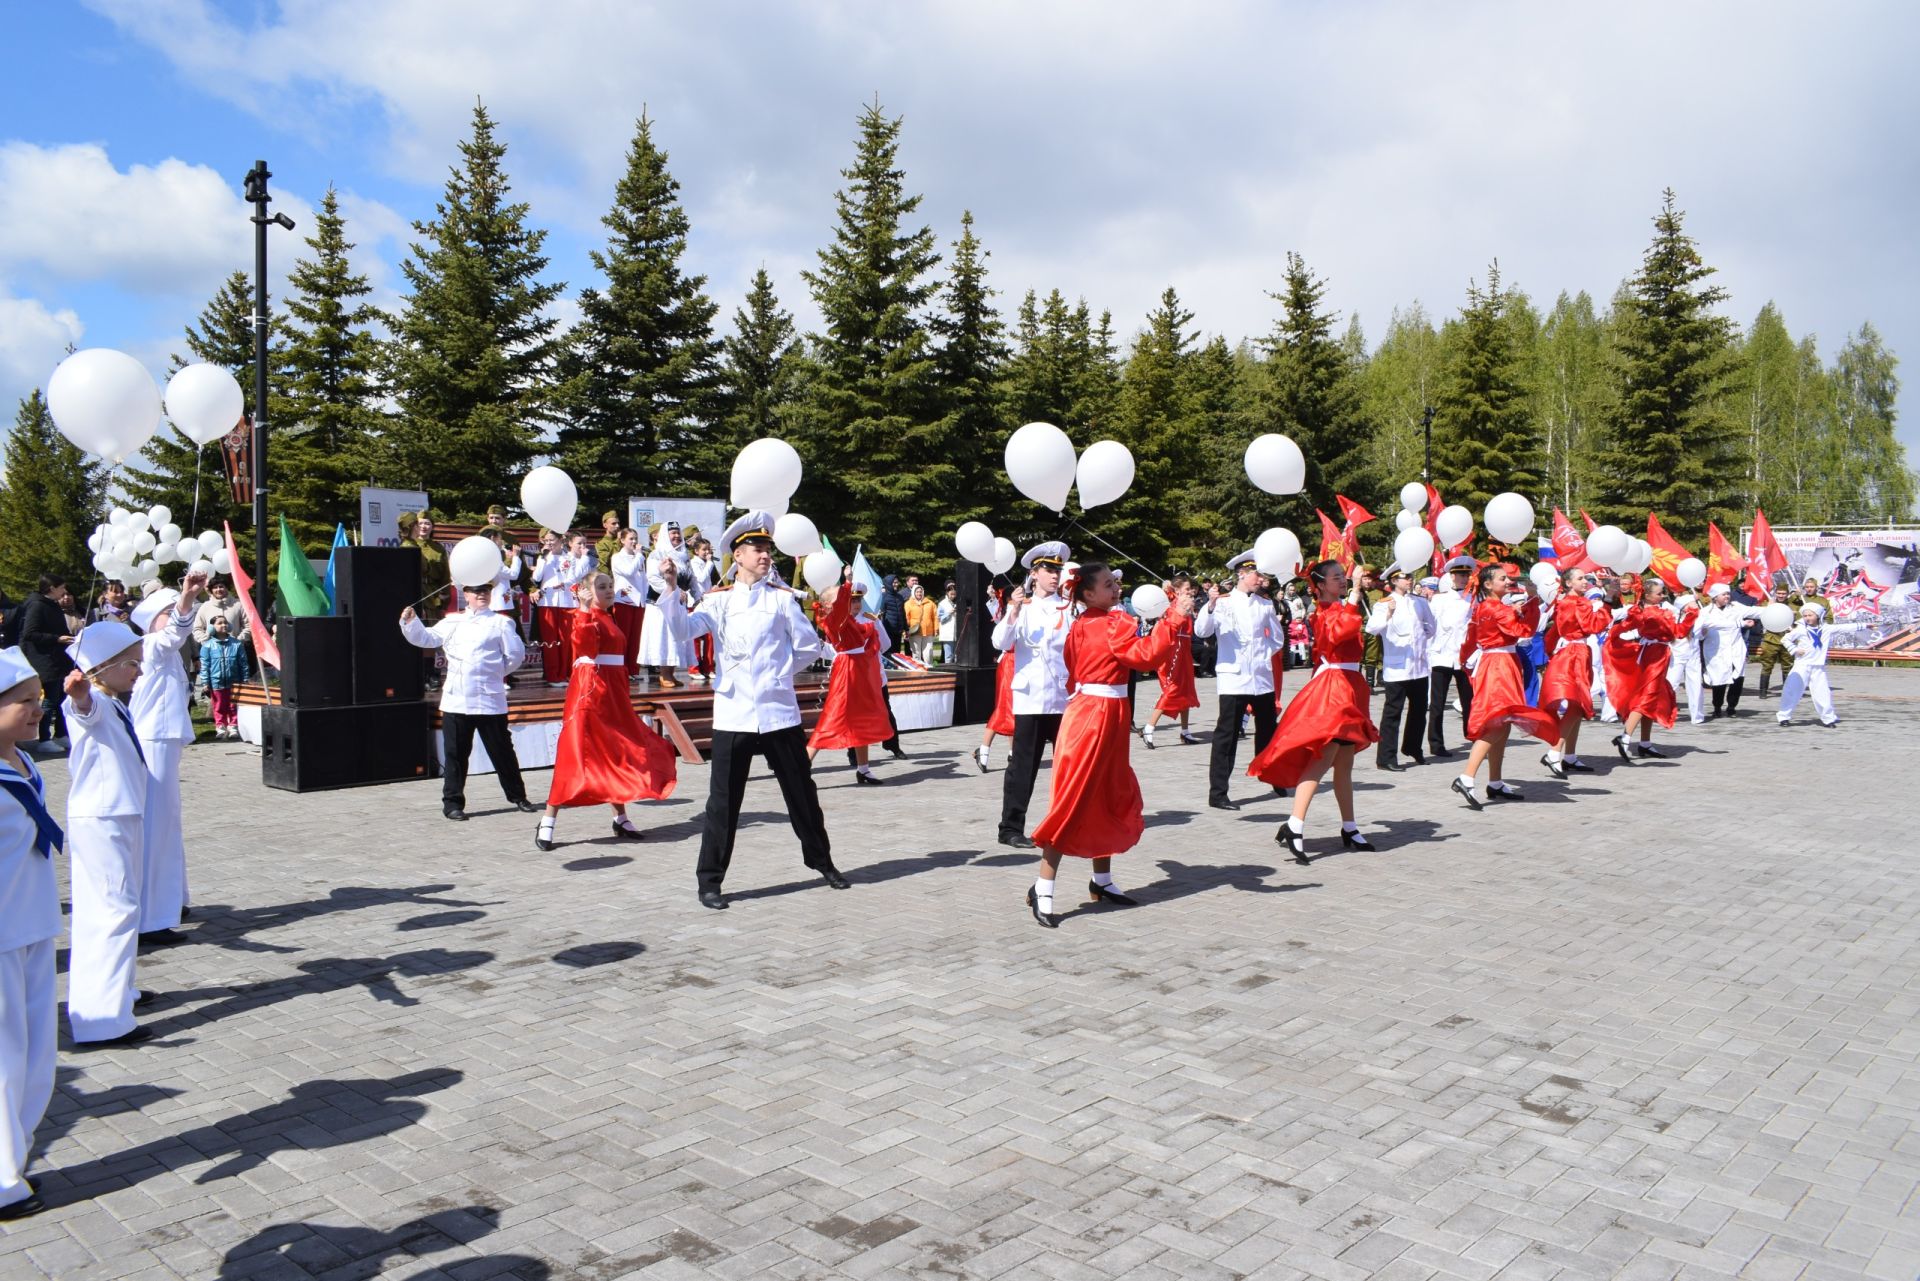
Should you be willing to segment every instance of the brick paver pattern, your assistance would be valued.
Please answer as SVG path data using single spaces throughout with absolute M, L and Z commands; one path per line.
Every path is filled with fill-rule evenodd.
M 1472 814 L 1447 792 L 1450 763 L 1358 775 L 1360 814 L 1379 851 L 1343 854 L 1330 794 L 1309 816 L 1310 869 L 1290 863 L 1271 838 L 1285 805 L 1242 778 L 1237 814 L 1205 807 L 1207 746 L 1133 747 L 1151 827 L 1116 869 L 1139 909 L 1082 906 L 1083 864 L 1066 860 L 1059 931 L 1037 929 L 1022 905 L 1034 860 L 993 842 L 1006 742 L 983 777 L 968 758 L 978 727 L 915 734 L 869 789 L 832 753 L 817 774 L 839 864 L 858 884 L 837 894 L 805 872 L 770 776 L 751 782 L 724 915 L 699 908 L 692 881 L 707 768 L 687 768 L 671 802 L 636 808 L 646 842 L 616 842 L 604 810 L 566 812 L 553 854 L 532 849 L 533 819 L 504 809 L 491 776 L 472 782 L 473 822 L 442 821 L 435 782 L 298 796 L 265 790 L 243 745 L 197 746 L 183 770 L 195 913 L 186 943 L 141 957 L 153 1043 L 62 1058 L 35 1168 L 53 1209 L 0 1230 L 0 1275 L 88 1278 L 1142 1278 L 1887 1278 L 1920 1275 L 1920 905 L 1902 777 L 1913 778 L 1920 675 L 1836 669 L 1841 729 L 1775 728 L 1770 708 L 1665 736 L 1675 758 L 1628 768 L 1587 728 L 1595 776 L 1553 783 L 1526 742 L 1509 755 L 1528 800 Z M 66 774 L 48 767 L 57 814 Z

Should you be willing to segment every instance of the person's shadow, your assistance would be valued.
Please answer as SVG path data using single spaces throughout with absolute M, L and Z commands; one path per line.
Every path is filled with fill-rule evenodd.
M 369 1281 L 387 1270 L 388 1262 L 425 1256 L 470 1244 L 499 1229 L 500 1210 L 490 1205 L 475 1204 L 438 1211 L 386 1229 L 298 1221 L 272 1224 L 231 1247 L 223 1257 L 216 1281 L 238 1281 L 255 1278 L 325 1276 L 331 1281 Z M 549 1264 L 524 1255 L 490 1255 L 449 1265 L 454 1274 L 542 1281 L 552 1275 Z M 413 1278 L 446 1277 L 449 1272 L 429 1266 Z
M 101 1118 L 139 1110 L 147 1105 L 183 1094 L 181 1089 L 145 1084 L 118 1085 L 90 1093 L 77 1085 L 83 1074 L 79 1068 L 61 1066 L 56 1069 L 56 1088 L 45 1116 L 34 1135 L 34 1151 L 41 1151 L 68 1132 L 83 1118 Z
M 181 1009 L 157 1018 L 141 1020 L 156 1036 L 181 1031 L 303 996 L 363 988 L 376 1000 L 402 1007 L 418 1006 L 421 1002 L 400 989 L 398 977 L 416 978 L 468 969 L 491 962 L 495 954 L 485 951 L 453 951 L 433 947 L 382 958 L 332 958 L 300 964 L 301 977 L 291 976 L 242 985 L 155 993 L 154 1007 L 166 1011 L 177 1005 L 206 1001 L 195 1009 Z
M 1160 859 L 1156 864 L 1163 878 L 1140 887 L 1138 893 L 1143 903 L 1162 903 L 1220 888 L 1254 894 L 1281 894 L 1322 887 L 1319 882 L 1270 884 L 1264 879 L 1277 873 L 1275 867 L 1256 864 L 1188 864 L 1169 859 Z
M 254 940 L 250 935 L 336 913 L 397 904 L 451 908 L 482 908 L 495 904 L 440 896 L 456 887 L 449 883 L 401 887 L 343 887 L 332 890 L 326 897 L 251 908 L 239 908 L 223 905 L 195 905 L 189 942 L 208 943 L 228 950 L 288 954 L 303 950 Z
M 424 1117 L 428 1106 L 417 1097 L 453 1086 L 464 1078 L 457 1069 L 438 1067 L 389 1078 L 324 1079 L 296 1084 L 284 1099 L 226 1119 L 173 1134 L 74 1165 L 51 1169 L 41 1177 L 48 1205 L 65 1205 L 119 1188 L 136 1185 L 169 1170 L 206 1159 L 225 1158 L 194 1181 L 202 1185 L 251 1171 L 277 1153 L 358 1143 L 405 1128 Z

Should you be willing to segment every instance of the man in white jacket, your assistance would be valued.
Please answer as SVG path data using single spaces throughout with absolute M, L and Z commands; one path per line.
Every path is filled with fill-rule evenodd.
M 1272 660 L 1285 641 L 1284 625 L 1270 600 L 1256 594 L 1262 578 L 1250 549 L 1229 560 L 1228 569 L 1236 574 L 1234 589 L 1223 596 L 1216 585 L 1208 589 L 1208 602 L 1194 618 L 1193 629 L 1195 637 L 1217 637 L 1216 679 L 1217 709 L 1210 759 L 1208 804 L 1215 809 L 1238 810 L 1239 806 L 1229 796 L 1242 715 L 1250 711 L 1254 722 L 1254 749 L 1257 756 L 1271 738 L 1276 722 Z
M 1477 564 L 1471 556 L 1459 555 L 1446 563 L 1443 586 L 1428 601 L 1436 629 L 1428 644 L 1429 669 L 1427 715 L 1428 756 L 1448 757 L 1443 731 L 1449 688 L 1457 689 L 1463 733 L 1470 716 L 1472 696 L 1471 682 L 1459 656 L 1467 635 L 1471 609 L 1469 585 Z
M 1399 773 L 1405 768 L 1396 757 L 1396 740 L 1399 752 L 1417 763 L 1425 763 L 1420 741 L 1426 722 L 1429 671 L 1428 648 L 1438 627 L 1428 602 L 1411 593 L 1411 573 L 1397 566 L 1388 573 L 1389 593 L 1376 603 L 1364 625 L 1366 631 L 1382 639 L 1382 672 L 1385 690 L 1375 765 L 1380 769 Z

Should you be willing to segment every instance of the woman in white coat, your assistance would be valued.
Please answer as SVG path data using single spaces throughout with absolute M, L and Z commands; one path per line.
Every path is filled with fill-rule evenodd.
M 1711 604 L 1700 612 L 1697 628 L 1701 640 L 1704 680 L 1711 692 L 1713 717 L 1735 714 L 1744 686 L 1744 671 L 1748 656 L 1743 627 L 1762 612 L 1759 607 L 1732 603 L 1730 585 L 1722 581 L 1710 589 Z
M 646 579 L 652 606 L 647 609 L 642 624 L 637 662 L 649 671 L 662 687 L 673 688 L 680 684 L 673 673 L 688 661 L 686 597 L 682 576 L 691 584 L 690 555 L 683 543 L 678 522 L 664 522 L 646 564 Z
M 145 598 L 131 614 L 135 628 L 142 633 L 141 677 L 128 702 L 149 778 L 144 820 L 139 932 L 148 943 L 174 942 L 188 899 L 186 857 L 183 844 L 180 769 L 184 748 L 196 737 L 189 710 L 191 688 L 181 654 L 195 620 L 196 602 L 206 586 L 206 577 L 188 576 L 179 592 L 163 590 Z

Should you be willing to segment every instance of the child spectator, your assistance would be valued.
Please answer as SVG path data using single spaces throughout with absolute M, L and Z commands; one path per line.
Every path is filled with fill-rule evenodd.
M 235 740 L 239 738 L 235 690 L 251 676 L 246 647 L 231 633 L 227 617 L 216 613 L 209 621 L 209 633 L 200 653 L 200 684 L 208 693 L 216 740 Z

